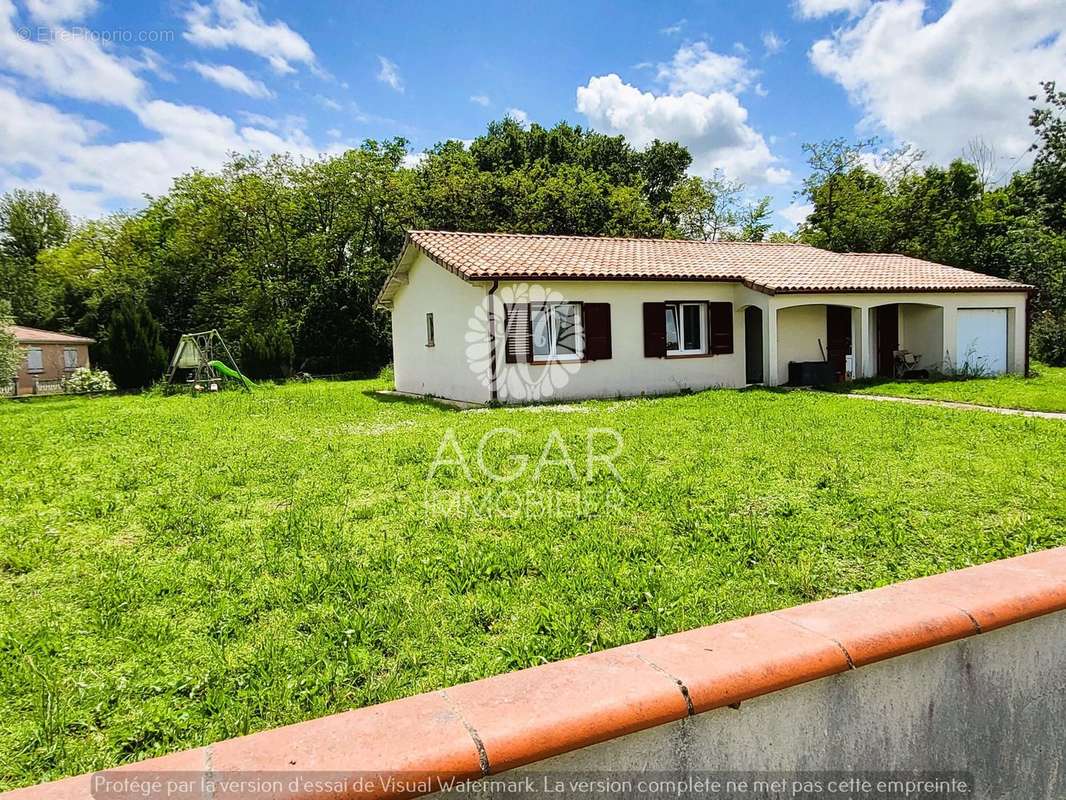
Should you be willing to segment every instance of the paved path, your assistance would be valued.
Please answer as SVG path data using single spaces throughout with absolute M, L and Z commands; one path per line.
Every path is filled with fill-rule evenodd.
M 965 410 L 976 410 L 1001 414 L 1051 419 L 1066 420 L 1066 413 L 1060 412 L 1047 412 L 1013 408 L 1005 408 L 958 402 L 916 398 L 865 394 L 848 394 L 844 396 L 854 399 L 894 402 L 918 405 L 926 405 Z

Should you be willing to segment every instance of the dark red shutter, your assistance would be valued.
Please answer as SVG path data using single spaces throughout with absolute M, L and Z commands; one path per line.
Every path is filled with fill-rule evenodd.
M 585 339 L 585 359 L 590 360 L 599 360 L 610 359 L 612 355 L 611 326 L 610 303 L 583 303 L 582 308 Z
M 665 303 L 643 303 L 644 353 L 645 357 L 666 357 Z
M 711 355 L 724 354 L 730 354 L 734 352 L 733 330 L 733 304 L 728 302 L 709 302 L 708 306 L 709 316 L 710 351 Z
M 526 303 L 505 304 L 505 363 L 528 363 L 531 359 L 531 342 L 530 305 Z

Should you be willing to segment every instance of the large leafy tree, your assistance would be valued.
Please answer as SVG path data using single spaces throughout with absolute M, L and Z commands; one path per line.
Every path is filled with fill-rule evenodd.
M 10 327 L 15 323 L 10 304 L 7 300 L 0 300 L 0 385 L 10 383 L 16 376 L 22 357 L 21 349 L 14 334 L 10 331 Z
M 69 235 L 71 227 L 70 217 L 61 206 L 57 195 L 49 193 L 17 189 L 0 197 L 0 296 L 11 304 L 14 316 L 20 323 L 38 325 L 46 321 L 52 311 L 52 299 L 40 284 L 37 265 L 38 256 L 47 249 L 63 244 Z

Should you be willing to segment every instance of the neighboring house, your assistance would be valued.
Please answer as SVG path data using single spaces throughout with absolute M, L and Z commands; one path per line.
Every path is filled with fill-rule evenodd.
M 1028 285 L 899 255 L 836 253 L 798 244 L 723 242 L 413 231 L 377 300 L 392 313 L 395 380 L 397 391 L 474 402 L 511 402 L 652 394 L 759 383 L 775 386 L 789 382 L 790 362 L 815 362 L 835 378 L 892 376 L 903 367 L 949 372 L 964 369 L 990 374 L 1027 372 Z
M 19 395 L 46 393 L 59 390 L 61 382 L 77 368 L 90 366 L 88 348 L 95 340 L 90 338 L 20 326 L 12 326 L 9 330 L 14 334 L 19 345 L 23 348 L 25 357 L 16 376 L 15 393 Z

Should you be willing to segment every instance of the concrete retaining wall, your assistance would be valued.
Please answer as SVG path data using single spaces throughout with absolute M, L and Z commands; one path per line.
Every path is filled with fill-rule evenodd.
M 959 796 L 981 798 L 1066 798 L 1066 612 L 1059 612 L 988 633 L 923 650 L 746 701 L 737 708 L 721 708 L 579 750 L 506 773 L 511 778 L 550 776 L 551 780 L 607 771 L 623 778 L 632 772 L 706 773 L 752 779 L 760 772 L 790 777 L 787 788 L 769 797 L 795 797 L 791 781 L 819 779 L 828 787 L 829 781 L 884 772 L 948 773 L 966 776 L 974 791 Z

